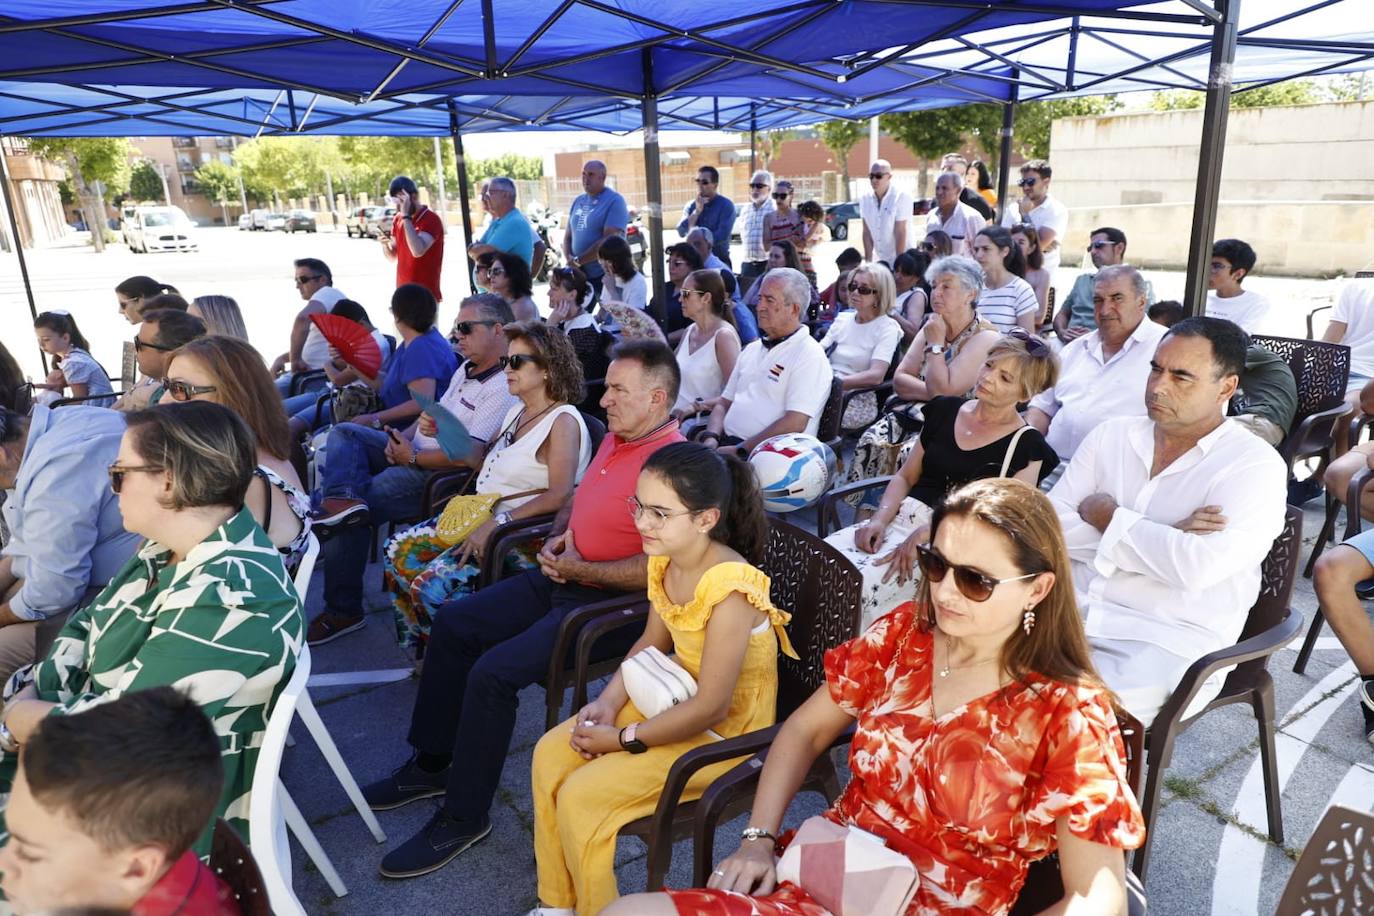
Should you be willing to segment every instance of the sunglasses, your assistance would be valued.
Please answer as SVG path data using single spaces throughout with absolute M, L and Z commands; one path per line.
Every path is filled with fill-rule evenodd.
M 710 292 L 703 289 L 685 288 L 680 291 L 680 297 L 684 298 L 695 295 L 705 298 L 710 298 Z
M 1106 240 L 1093 241 L 1086 247 L 1089 252 L 1099 249 L 1113 246 L 1116 243 Z
M 778 200 L 783 200 L 791 196 L 791 192 L 776 192 L 772 194 L 773 199 Z
M 1018 180 L 1018 185 L 1021 187 L 1033 187 L 1038 183 L 1038 179 L 1029 177 Z
M 1006 332 L 1006 337 L 1023 342 L 1026 346 L 1028 352 L 1032 357 L 1043 358 L 1049 355 L 1050 349 L 1044 340 L 1038 336 L 1029 333 L 1024 328 L 1017 326 Z
M 875 295 L 878 289 L 871 287 L 850 282 L 847 287 L 849 294 L 871 295 Z
M 137 472 L 150 473 L 162 472 L 164 468 L 157 466 L 146 465 L 142 466 L 128 466 L 110 465 L 107 470 L 110 480 L 111 491 L 116 495 L 121 492 L 125 474 Z
M 869 179 L 875 181 L 880 180 L 891 173 L 870 173 Z
M 161 384 L 165 392 L 176 401 L 185 402 L 197 395 L 217 392 L 217 386 L 194 385 L 181 380 L 162 378 Z
M 921 242 L 919 248 L 923 251 L 930 252 L 934 252 L 936 248 L 935 244 L 930 242 Z
M 312 275 L 310 276 L 296 277 L 294 281 L 296 286 L 302 286 L 308 283 L 318 280 L 323 279 L 323 275 Z
M 145 341 L 137 337 L 133 341 L 136 352 L 141 351 L 145 349 L 149 349 L 161 352 L 170 352 L 176 348 L 161 345 Z
M 752 189 L 763 189 L 769 187 L 769 185 L 765 183 L 750 183 L 749 187 Z
M 493 265 L 488 268 L 487 272 L 490 277 L 505 276 L 506 272 L 503 267 L 497 265 Z
M 510 368 L 513 371 L 520 371 L 525 365 L 530 364 L 542 367 L 543 363 L 542 357 L 530 354 L 515 354 L 513 355 L 503 356 L 499 359 L 499 363 L 502 369 Z
M 713 185 L 717 182 L 708 179 L 697 179 L 695 183 L 699 185 Z
M 500 323 L 494 320 L 475 320 L 473 321 L 464 321 L 456 322 L 453 328 L 455 333 L 450 335 L 450 341 L 454 343 L 458 343 L 457 335 L 466 336 L 472 334 L 474 328 L 478 326 L 491 326 Z
M 975 602 L 983 602 L 989 599 L 996 588 L 1002 584 L 1033 578 L 1041 573 L 1033 573 L 1000 579 L 992 578 L 970 567 L 951 564 L 931 547 L 926 545 L 917 545 L 917 561 L 924 577 L 931 582 L 942 582 L 948 572 L 953 571 L 955 586 L 965 598 Z

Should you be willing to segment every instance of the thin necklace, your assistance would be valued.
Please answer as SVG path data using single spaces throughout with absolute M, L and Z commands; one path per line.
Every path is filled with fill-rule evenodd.
M 941 678 L 947 678 L 952 670 L 962 670 L 980 666 L 997 661 L 996 657 L 959 665 L 952 665 L 948 663 L 952 653 L 952 643 L 948 635 L 944 633 L 944 639 L 946 651 L 946 657 L 945 664 L 938 673 Z
M 507 447 L 512 445 L 522 430 L 530 423 L 549 411 L 560 402 L 551 402 L 551 403 L 527 420 L 523 419 L 524 415 L 523 411 L 516 419 L 516 426 L 508 432 L 505 438 Z

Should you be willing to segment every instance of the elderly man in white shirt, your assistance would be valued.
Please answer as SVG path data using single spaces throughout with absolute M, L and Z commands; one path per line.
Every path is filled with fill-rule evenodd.
M 896 255 L 909 248 L 908 228 L 914 212 L 913 202 L 910 194 L 894 186 L 891 165 L 886 159 L 878 159 L 873 162 L 869 171 L 871 191 L 860 198 L 860 213 L 863 225 L 864 260 L 869 261 L 884 261 L 890 268 L 895 262 Z
M 1148 416 L 1117 418 L 1102 423 L 1085 438 L 1063 477 L 1049 494 L 1063 526 L 1081 610 L 1098 672 L 1134 716 L 1149 726 L 1191 663 L 1201 656 L 1236 643 L 1261 585 L 1261 563 L 1284 526 L 1287 467 L 1274 449 L 1224 416 L 1224 408 L 1236 390 L 1248 340 L 1236 324 L 1220 319 L 1192 317 L 1172 327 L 1154 352 L 1144 399 Z M 1225 672 L 1210 677 L 1189 709 L 1198 709 L 1217 695 Z
M 801 322 L 801 312 L 810 302 L 811 286 L 804 274 L 792 268 L 777 268 L 763 275 L 757 309 L 759 328 L 764 336 L 744 348 L 708 421 L 707 431 L 698 438 L 722 451 L 734 452 L 745 458 L 756 445 L 770 437 L 786 433 L 815 434 L 832 385 L 833 372 L 824 351 Z
M 1152 357 L 1167 329 L 1146 319 L 1147 283 L 1137 270 L 1123 264 L 1099 270 L 1094 283 L 1093 306 L 1098 329 L 1071 341 L 1060 353 L 1061 369 L 1055 386 L 1031 399 L 1025 418 L 1045 436 L 1066 465 L 1084 439 L 1101 421 L 1117 417 L 1140 416 L 1146 413 L 1143 395 Z
M 927 216 L 925 227 L 927 233 L 934 230 L 944 231 L 955 242 L 954 253 L 972 258 L 974 239 L 981 230 L 987 226 L 987 221 L 975 209 L 961 202 L 960 196 L 964 183 L 963 175 L 948 170 L 938 176 L 935 188 L 935 206 Z

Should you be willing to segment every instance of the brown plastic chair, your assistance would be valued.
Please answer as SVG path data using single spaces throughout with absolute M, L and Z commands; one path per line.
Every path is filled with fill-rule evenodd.
M 647 846 L 648 889 L 660 889 L 671 862 L 673 841 L 690 837 L 697 828 L 696 857 L 709 863 L 715 823 L 748 809 L 752 794 L 735 791 L 727 782 L 732 774 L 761 764 L 760 752 L 766 751 L 784 720 L 824 683 L 824 652 L 855 637 L 859 632 L 862 577 L 844 555 L 814 535 L 782 520 L 772 519 L 763 570 L 771 579 L 770 597 L 776 606 L 793 614 L 787 633 L 801 661 L 779 655 L 776 722 L 773 726 L 692 750 L 679 757 L 670 768 L 654 814 L 634 821 L 621 829 L 621 836 L 638 836 Z M 710 825 L 704 848 L 698 814 L 702 802 L 682 802 L 681 797 L 693 775 L 703 768 L 735 758 L 749 758 L 712 784 L 713 802 L 707 815 Z M 817 759 L 801 788 L 820 792 L 831 801 L 839 794 L 839 781 L 828 753 Z M 579 661 L 590 647 L 592 631 L 585 631 L 578 647 Z M 585 697 L 585 681 L 577 689 Z
M 232 890 L 238 903 L 242 916 L 272 916 L 272 911 L 261 872 L 249 849 L 234 829 L 223 818 L 215 820 L 209 866 Z
M 1211 710 L 1242 701 L 1250 704 L 1256 717 L 1268 813 L 1269 835 L 1277 845 L 1283 842 L 1279 784 L 1275 748 L 1275 701 L 1273 680 L 1267 669 L 1268 658 L 1298 635 L 1303 617 L 1289 606 L 1301 547 L 1302 509 L 1288 505 L 1284 529 L 1275 540 L 1261 567 L 1262 576 L 1259 594 L 1248 615 L 1239 643 L 1208 654 L 1191 664 L 1147 733 L 1147 780 L 1140 801 L 1147 829 L 1145 844 L 1134 852 L 1132 867 L 1139 879 L 1145 881 L 1155 816 L 1159 804 L 1164 772 L 1168 768 L 1177 736 Z M 1209 675 L 1232 666 L 1219 695 L 1195 715 L 1183 715 Z
M 831 388 L 818 422 L 816 437 L 834 451 L 837 459 L 841 459 L 841 427 L 843 416 L 844 391 L 842 381 L 837 377 L 832 377 Z
M 1332 442 L 1338 420 L 1349 411 L 1344 398 L 1350 370 L 1350 347 L 1340 344 L 1265 335 L 1251 335 L 1251 342 L 1272 352 L 1287 362 L 1294 376 L 1298 394 L 1298 406 L 1292 426 L 1278 448 L 1281 455 L 1288 464 L 1291 477 L 1295 462 L 1312 457 L 1321 458 L 1315 474 L 1321 476 L 1331 458 Z
M 1374 814 L 1332 805 L 1325 813 L 1303 851 L 1287 882 L 1276 912 L 1280 914 L 1301 914 L 1315 916 L 1336 916 L 1340 914 L 1360 914 L 1374 912 L 1374 872 L 1369 867 L 1374 855 Z
M 1357 507 L 1354 512 L 1348 510 L 1344 539 L 1348 539 L 1359 533 L 1362 527 L 1362 515 L 1359 509 L 1363 491 L 1374 479 L 1374 470 L 1367 467 L 1352 477 L 1348 485 L 1345 505 Z M 1303 674 L 1324 622 L 1324 616 L 1319 603 L 1295 662 L 1293 672 Z M 1325 523 L 1314 544 L 1311 556 L 1305 570 L 1305 575 L 1311 577 L 1317 559 L 1330 535 L 1329 529 L 1333 527 L 1335 516 L 1340 504 L 1328 499 L 1329 504 Z
M 1359 505 L 1359 497 L 1365 484 L 1371 479 L 1368 470 L 1364 469 L 1351 480 L 1347 490 L 1347 499 L 1343 504 L 1335 499 L 1330 491 L 1326 493 L 1326 511 L 1323 525 L 1315 541 L 1304 572 L 1305 578 L 1311 578 L 1318 558 L 1334 535 L 1337 516 L 1343 506 Z M 1359 443 L 1365 432 L 1374 426 L 1374 415 L 1358 412 L 1350 420 L 1347 436 L 1348 449 L 1354 449 Z M 1359 531 L 1359 518 L 1351 520 L 1347 509 L 1347 537 Z M 1356 487 L 1357 479 L 1361 484 Z

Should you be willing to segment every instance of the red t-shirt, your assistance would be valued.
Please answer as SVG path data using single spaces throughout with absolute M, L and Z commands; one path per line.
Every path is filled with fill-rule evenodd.
M 396 256 L 396 283 L 398 287 L 408 283 L 417 283 L 429 289 L 438 301 L 442 301 L 440 286 L 440 277 L 443 259 L 444 227 L 441 218 L 431 209 L 422 206 L 412 215 L 416 231 L 429 233 L 435 239 L 428 251 L 420 258 L 414 257 L 406 241 L 403 217 L 398 213 L 393 219 L 392 237 Z
M 131 909 L 132 916 L 240 916 L 241 910 L 233 893 L 227 884 L 197 858 L 194 852 L 187 851 L 155 885 Z
M 642 542 L 626 501 L 634 494 L 639 473 L 652 453 L 669 444 L 684 441 L 676 422 L 670 422 L 660 430 L 642 439 L 627 442 L 609 433 L 590 463 L 574 495 L 569 527 L 573 532 L 577 550 L 586 561 L 595 562 L 624 559 L 643 552 Z

